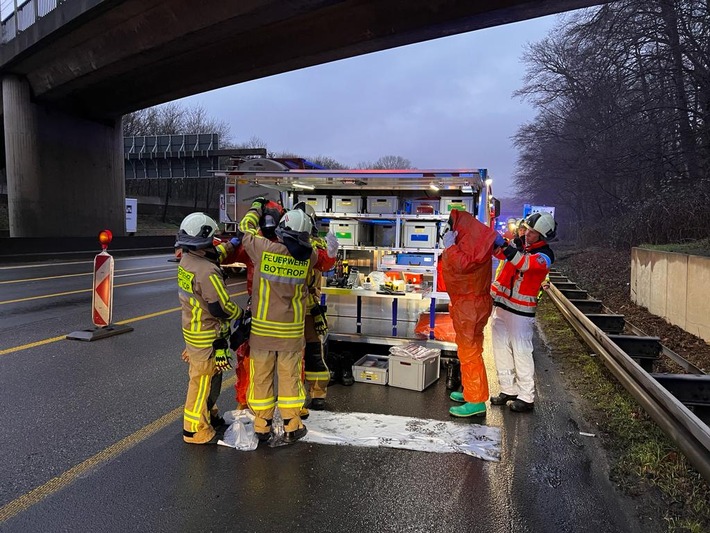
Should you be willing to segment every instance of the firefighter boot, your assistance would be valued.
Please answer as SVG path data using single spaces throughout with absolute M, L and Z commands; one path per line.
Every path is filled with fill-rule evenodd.
M 486 407 L 485 402 L 473 403 L 468 402 L 461 405 L 455 406 L 450 408 L 449 412 L 452 416 L 459 417 L 485 416 L 486 412 Z
M 455 391 L 450 394 L 449 398 L 453 401 L 461 403 L 466 403 L 466 401 L 464 398 L 463 392 L 462 392 Z
M 508 401 L 512 401 L 517 400 L 517 395 L 511 395 L 501 392 L 499 395 L 490 397 L 490 403 L 493 405 L 505 405 Z
M 272 419 L 267 419 L 255 418 L 255 432 L 259 442 L 265 442 L 269 440 L 273 433 L 272 426 Z
M 509 410 L 516 412 L 531 412 L 534 408 L 534 402 L 526 402 L 519 399 L 514 399 L 509 405 Z
M 306 426 L 301 423 L 299 419 L 284 419 L 284 430 L 283 441 L 288 444 L 292 444 L 303 437 L 307 434 L 307 430 Z
M 312 398 L 310 405 L 310 408 L 317 411 L 326 409 L 325 408 L 325 398 Z
M 350 386 L 354 384 L 354 379 L 352 371 L 352 364 L 353 360 L 351 354 L 348 352 L 343 352 L 340 357 L 340 379 L 343 385 Z
M 446 390 L 455 390 L 459 388 L 461 384 L 461 378 L 460 363 L 458 359 L 452 360 L 451 359 L 448 364 L 447 367 Z

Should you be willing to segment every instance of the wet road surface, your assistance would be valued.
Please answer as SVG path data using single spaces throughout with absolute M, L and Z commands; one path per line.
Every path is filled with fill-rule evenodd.
M 163 256 L 116 258 L 113 322 L 131 324 L 135 331 L 91 343 L 63 340 L 66 333 L 91 327 L 91 262 L 62 262 L 27 265 L 0 265 L 0 388 L 2 395 L 0 446 L 0 532 L 113 531 L 237 531 L 538 532 L 600 532 L 655 531 L 661 526 L 638 518 L 632 501 L 618 494 L 608 481 L 608 470 L 598 438 L 579 435 L 595 431 L 585 426 L 539 338 L 535 340 L 539 397 L 534 414 L 515 413 L 490 405 L 487 418 L 474 421 L 502 428 L 502 461 L 488 462 L 460 454 L 437 454 L 385 448 L 357 448 L 302 443 L 247 452 L 216 446 L 192 446 L 182 443 L 181 420 L 188 368 L 180 359 L 182 342 L 175 278 L 176 265 Z M 329 388 L 328 408 L 335 411 L 380 413 L 447 420 L 450 404 L 443 378 L 422 392 L 358 383 L 351 387 L 336 385 Z M 222 410 L 235 409 L 232 373 L 218 402 Z M 230 292 L 242 306 L 246 300 L 244 278 L 229 279 Z M 487 345 L 486 358 L 492 393 L 497 393 L 494 366 Z

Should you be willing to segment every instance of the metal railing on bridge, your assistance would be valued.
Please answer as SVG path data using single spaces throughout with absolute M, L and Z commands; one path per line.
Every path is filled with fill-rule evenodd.
M 32 26 L 39 19 L 55 9 L 67 0 L 0 0 L 0 12 L 1 30 L 0 43 L 6 43 L 15 38 L 18 34 Z

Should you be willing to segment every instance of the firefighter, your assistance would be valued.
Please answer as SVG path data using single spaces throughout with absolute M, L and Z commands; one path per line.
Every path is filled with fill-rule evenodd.
M 236 359 L 235 372 L 236 376 L 235 389 L 237 409 L 248 409 L 247 394 L 249 379 L 249 360 L 250 348 L 247 341 L 237 346 L 233 343 L 232 347 L 236 353 Z M 261 236 L 273 242 L 278 241 L 275 232 L 284 210 L 280 204 L 274 201 L 268 201 L 265 205 L 259 223 L 259 231 Z M 254 271 L 254 265 L 243 246 L 239 246 L 234 252 L 225 258 L 224 263 L 240 262 L 246 264 L 247 276 L 247 291 L 250 296 L 245 310 L 251 313 L 251 300 Z
M 496 256 L 505 260 L 503 268 L 491 287 L 494 309 L 492 317 L 492 329 L 493 351 L 501 393 L 490 399 L 492 405 L 504 405 L 510 402 L 509 409 L 516 412 L 528 412 L 533 410 L 535 395 L 533 347 L 532 337 L 539 290 L 554 260 L 554 253 L 546 242 L 556 236 L 557 224 L 550 213 L 534 213 L 526 218 L 523 224 L 526 229 L 522 250 L 509 244 L 496 250 Z
M 251 331 L 249 336 L 250 354 L 250 380 L 247 397 L 248 405 L 255 415 L 254 427 L 259 439 L 264 442 L 270 438 L 272 421 L 277 403 L 284 422 L 284 442 L 292 443 L 306 435 L 307 429 L 299 416 L 305 400 L 305 392 L 301 378 L 301 369 L 304 346 L 304 327 L 308 292 L 306 281 L 317 263 L 318 255 L 310 243 L 311 221 L 302 210 L 287 211 L 282 217 L 276 230 L 278 242 L 272 242 L 259 235 L 259 222 L 267 200 L 257 197 L 238 226 L 243 233 L 242 245 L 254 264 L 254 277 Z M 278 376 L 278 390 L 274 391 L 274 373 Z
M 304 359 L 306 391 L 310 400 L 309 407 L 315 410 L 324 410 L 325 402 L 330 374 L 325 358 L 326 345 L 325 340 L 328 331 L 325 309 L 320 303 L 322 273 L 320 269 L 314 269 L 308 280 L 308 311 L 305 322 L 305 331 L 306 343 Z M 338 248 L 338 241 L 334 234 L 329 232 L 325 239 L 319 236 L 315 220 L 315 211 L 311 205 L 299 201 L 293 208 L 303 210 L 310 218 L 313 224 L 311 242 L 318 251 L 326 250 L 327 259 L 321 261 L 323 270 L 329 270 L 334 266 Z M 302 418 L 310 415 L 305 407 L 301 414 Z
M 182 310 L 182 328 L 185 345 L 183 358 L 189 365 L 189 381 L 183 421 L 183 438 L 185 442 L 195 444 L 213 443 L 217 441 L 215 428 L 223 425 L 224 421 L 219 415 L 216 404 L 221 387 L 223 371 L 231 368 L 229 350 L 227 342 L 231 320 L 240 318 L 243 310 L 230 299 L 219 264 L 220 253 L 229 253 L 240 243 L 237 238 L 216 248 L 213 239 L 218 224 L 205 213 L 192 213 L 182 221 L 176 243 L 182 251 L 178 272 L 179 298 Z
M 488 383 L 483 358 L 483 332 L 491 312 L 492 302 L 489 293 L 492 265 L 492 255 L 494 243 L 499 246 L 505 243 L 504 239 L 493 229 L 481 223 L 470 213 L 459 210 L 453 210 L 449 219 L 449 230 L 443 237 L 445 249 L 441 259 L 443 276 L 450 299 L 449 309 L 456 335 L 457 353 L 460 364 L 463 392 L 453 391 L 449 399 L 462 404 L 450 408 L 449 413 L 453 416 L 460 417 L 481 416 L 486 414 L 486 401 L 489 396 Z

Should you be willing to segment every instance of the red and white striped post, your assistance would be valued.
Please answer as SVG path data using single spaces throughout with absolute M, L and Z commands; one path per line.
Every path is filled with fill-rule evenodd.
M 93 266 L 92 301 L 92 321 L 96 328 L 73 332 L 67 335 L 67 339 L 90 341 L 134 330 L 129 326 L 112 324 L 113 277 L 114 273 L 114 259 L 107 251 L 108 245 L 112 239 L 112 231 L 103 229 L 99 234 L 98 238 L 103 251 L 95 256 Z
M 93 273 L 92 310 L 92 319 L 95 326 L 100 327 L 107 327 L 111 323 L 112 313 L 114 261 L 113 257 L 107 252 L 107 248 L 112 239 L 112 234 L 109 230 L 105 230 L 99 233 L 99 241 L 102 246 L 102 252 L 95 256 Z

